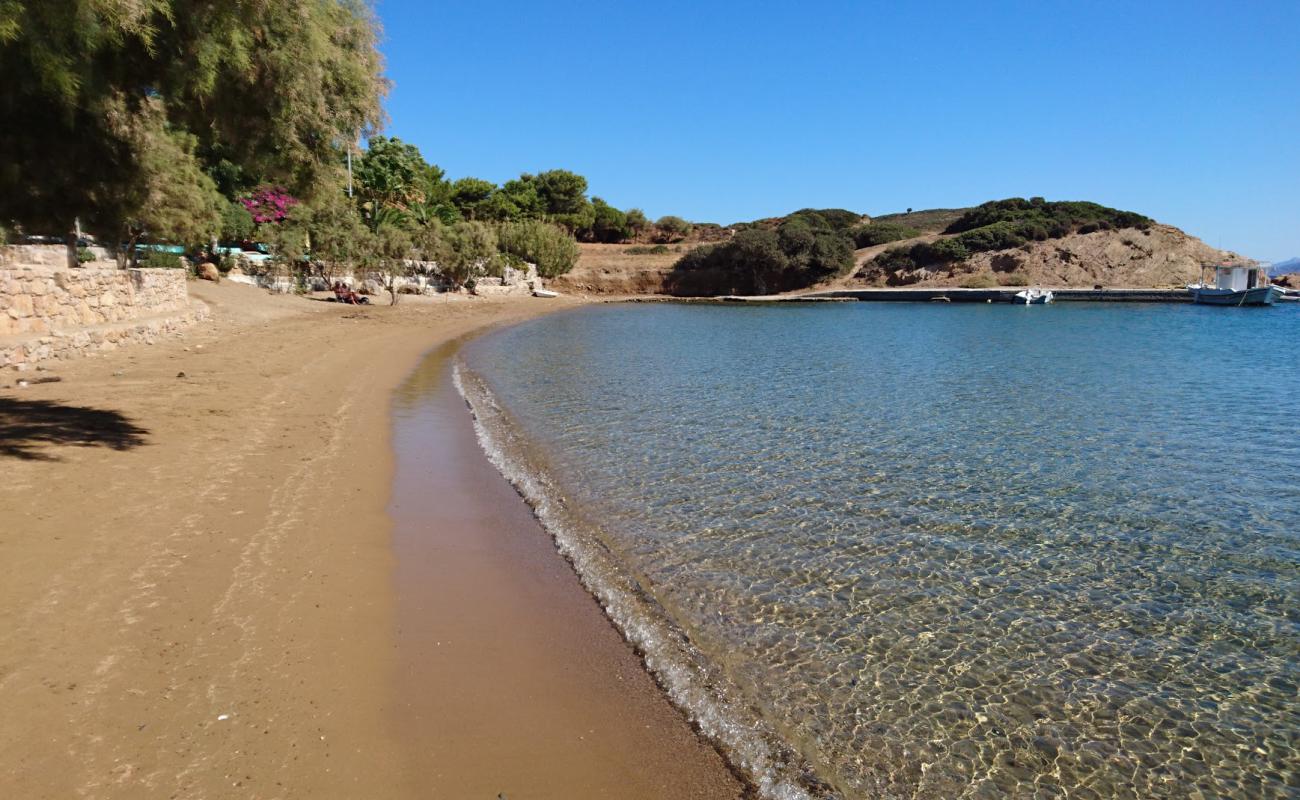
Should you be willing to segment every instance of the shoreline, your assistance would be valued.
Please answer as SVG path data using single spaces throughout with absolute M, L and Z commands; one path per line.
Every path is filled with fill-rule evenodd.
M 453 364 L 462 345 L 488 331 L 477 331 L 434 349 L 395 393 L 393 426 L 396 467 L 391 505 L 397 596 L 399 686 L 407 704 L 398 723 L 426 793 L 450 797 L 525 797 L 737 798 L 747 791 L 712 743 L 698 734 L 651 676 L 641 654 L 625 639 L 529 505 L 483 450 L 471 412 L 453 380 Z
M 405 699 L 392 684 L 401 660 L 396 643 L 395 551 L 387 511 L 394 467 L 391 438 L 393 391 L 437 344 L 582 302 L 522 299 L 404 302 L 392 309 L 341 308 L 230 285 L 192 284 L 194 294 L 213 308 L 212 319 L 186 336 L 49 367 L 63 381 L 0 390 L 6 481 L 0 487 L 0 516 L 9 521 L 0 537 L 0 703 L 7 711 L 0 723 L 0 784 L 17 797 L 194 797 L 405 797 L 425 778 L 401 738 Z M 705 746 L 657 688 L 655 697 L 696 748 Z M 625 777 L 647 754 L 626 751 L 626 764 L 602 762 L 598 768 Z M 658 724 L 621 711 L 614 715 L 631 728 Z M 735 781 L 718 757 L 718 782 Z M 570 569 L 546 538 L 551 559 Z M 597 612 L 606 635 L 618 636 Z
M 544 535 L 549 538 L 589 595 L 602 607 L 603 615 L 633 649 L 662 692 L 692 721 L 693 728 L 717 749 L 739 779 L 755 796 L 795 800 L 835 796 L 804 757 L 750 705 L 743 690 L 713 661 L 701 654 L 679 623 L 658 600 L 655 590 L 601 530 L 602 522 L 568 500 L 570 493 L 550 469 L 548 457 L 532 444 L 512 412 L 500 403 L 484 376 L 476 372 L 467 358 L 456 356 L 451 375 L 457 393 L 470 408 L 477 441 L 491 463 L 530 508 Z

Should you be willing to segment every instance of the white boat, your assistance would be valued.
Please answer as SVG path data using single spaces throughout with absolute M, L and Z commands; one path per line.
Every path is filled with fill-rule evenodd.
M 533 296 L 543 298 L 554 298 L 559 296 L 559 293 L 551 290 L 541 289 L 533 289 Z
M 1012 302 L 1019 304 L 1031 305 L 1052 303 L 1054 300 L 1054 294 L 1049 290 L 1046 291 L 1039 288 L 1029 288 L 1016 293 Z
M 1188 285 L 1194 302 L 1200 304 L 1228 306 L 1271 306 L 1285 294 L 1282 289 L 1271 284 L 1264 268 L 1251 265 L 1218 265 L 1214 267 L 1216 281 L 1212 285 L 1202 280 L 1199 286 Z

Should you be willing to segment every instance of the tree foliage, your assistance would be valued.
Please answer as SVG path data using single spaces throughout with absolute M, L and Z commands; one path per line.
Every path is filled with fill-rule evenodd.
M 441 170 L 426 163 L 418 148 L 399 139 L 373 135 L 369 140 L 367 150 L 355 161 L 353 177 L 358 198 L 363 205 L 374 208 L 387 204 L 406 208 L 422 199 L 432 177 L 434 184 L 443 176 Z
M 223 197 L 219 212 L 220 216 L 219 238 L 226 242 L 241 242 L 250 239 L 253 234 L 255 223 L 251 214 L 243 204 L 229 200 Z
M 370 237 L 367 260 L 372 275 L 376 275 L 390 296 L 390 305 L 395 305 L 398 300 L 398 291 L 401 280 L 410 276 L 412 269 L 410 262 L 413 256 L 414 242 L 411 233 L 402 227 L 391 225 L 381 225 Z
M 546 212 L 545 202 L 539 192 L 537 183 L 531 175 L 523 174 L 520 178 L 508 181 L 503 184 L 500 190 L 501 195 L 507 200 L 517 213 L 510 219 L 540 219 Z
M 576 262 L 579 254 L 578 244 L 564 230 L 548 223 L 537 220 L 526 220 L 504 225 L 499 229 L 499 244 L 502 252 L 536 265 L 539 275 L 544 278 L 554 278 L 569 271 Z
M 633 236 L 639 236 L 651 227 L 651 223 L 642 209 L 638 208 L 630 208 L 625 213 L 627 226 Z
M 497 187 L 491 182 L 476 178 L 466 177 L 454 181 L 451 186 L 451 194 L 452 202 L 465 219 L 491 219 L 489 201 L 496 191 Z
M 298 212 L 304 226 L 312 262 L 321 276 L 332 282 L 333 275 L 342 267 L 363 261 L 369 244 L 368 233 L 354 205 L 348 202 L 346 197 L 338 194 L 321 197 Z
M 609 243 L 615 243 L 625 241 L 632 236 L 632 231 L 625 213 L 610 205 L 600 198 L 593 198 L 591 202 L 593 207 L 593 222 L 591 228 L 591 238 L 598 242 Z
M 739 294 L 763 294 L 803 288 L 826 278 L 846 273 L 853 265 L 852 240 L 819 215 L 790 215 L 777 229 L 754 226 L 740 230 L 729 242 L 699 247 L 686 254 L 675 266 L 670 283 L 676 292 L 685 294 L 716 293 L 719 289 Z
M 206 245 L 220 231 L 222 199 L 212 179 L 202 170 L 192 154 L 193 136 L 165 128 L 144 134 L 148 140 L 142 143 L 138 178 L 130 183 L 129 206 L 124 210 L 127 232 L 133 239 L 143 237 L 156 241 L 171 242 L 189 246 Z
M 585 178 L 567 170 L 553 169 L 536 175 L 532 179 L 537 187 L 537 191 L 545 215 L 552 221 L 564 226 L 571 232 L 592 228 L 596 212 L 586 196 L 588 185 Z
M 485 275 L 500 275 L 502 267 L 495 228 L 485 223 L 471 220 L 456 223 L 447 230 L 450 245 L 447 263 L 439 265 L 443 274 L 455 284 L 472 286 L 472 282 Z
M 693 227 L 689 222 L 678 216 L 668 215 L 659 218 L 655 224 L 658 232 L 656 238 L 664 242 L 671 242 L 680 241 L 691 234 Z
M 142 224 L 156 235 L 196 236 L 193 225 L 181 225 L 181 215 L 196 211 L 195 223 L 207 228 L 220 211 L 212 200 L 218 181 L 229 191 L 261 183 L 282 183 L 304 197 L 338 184 L 341 145 L 380 121 L 379 100 L 383 90 L 373 17 L 361 0 L 283 0 L 275 3 L 232 0 L 9 0 L 0 6 L 0 108 L 0 216 L 34 230 L 70 230 L 75 219 L 114 242 Z

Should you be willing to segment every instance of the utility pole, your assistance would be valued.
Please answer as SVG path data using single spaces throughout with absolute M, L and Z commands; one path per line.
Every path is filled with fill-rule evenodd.
M 349 144 L 347 151 L 347 160 L 348 182 L 347 191 L 349 198 L 353 197 L 352 151 L 353 146 L 359 141 L 360 135 L 360 130 L 355 135 L 353 140 Z

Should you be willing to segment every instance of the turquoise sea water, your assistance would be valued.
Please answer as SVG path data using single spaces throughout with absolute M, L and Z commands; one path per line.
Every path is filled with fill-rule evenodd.
M 1222 309 L 1175 305 L 1060 304 L 1047 307 L 851 303 L 813 306 L 745 307 L 666 305 L 603 306 L 558 314 L 489 335 L 467 346 L 459 372 L 489 453 L 520 488 L 667 689 L 772 797 L 1300 797 L 1300 500 L 1300 308 Z

